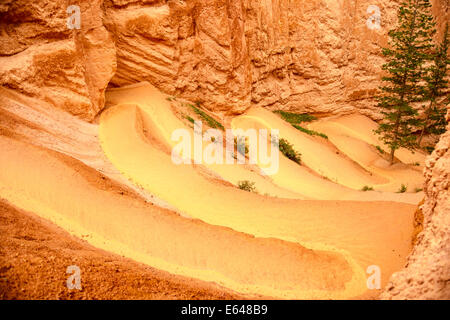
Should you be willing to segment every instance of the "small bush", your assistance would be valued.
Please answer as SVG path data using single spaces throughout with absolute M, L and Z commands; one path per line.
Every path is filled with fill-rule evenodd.
M 238 184 L 239 189 L 250 192 L 256 192 L 255 183 L 247 180 L 243 181 L 239 181 Z
M 186 119 L 193 124 L 195 124 L 195 120 L 191 117 L 189 116 L 185 116 L 185 120 Z
M 328 139 L 328 136 L 322 133 L 302 127 L 298 125 L 294 125 L 292 126 L 299 130 L 309 135 L 314 136 L 319 136 L 325 139 Z
M 203 111 L 199 109 L 200 108 L 189 103 L 189 105 L 197 115 L 201 117 L 202 119 L 206 121 L 211 128 L 224 130 L 224 128 L 222 124 L 213 118 Z M 198 103 L 197 101 L 198 105 L 200 105 L 199 101 Z
M 431 146 L 426 146 L 425 149 L 430 155 L 434 150 L 435 148 Z
M 301 164 L 301 154 L 295 150 L 294 149 L 292 144 L 291 144 L 286 140 L 282 138 L 283 139 L 279 139 L 279 149 L 283 154 L 284 155 L 291 160 L 299 164 Z
M 384 154 L 385 154 L 385 151 L 378 145 L 377 144 L 376 149 L 377 149 L 379 153 Z
M 372 187 L 370 187 L 366 185 L 367 186 L 364 186 L 361 190 L 366 192 L 367 191 L 372 191 L 375 189 Z
M 245 140 L 243 144 L 241 140 L 240 143 L 240 144 L 244 146 L 244 150 L 240 150 L 240 148 L 238 146 L 238 137 L 235 137 L 234 140 L 234 146 L 237 151 L 238 152 L 244 156 L 246 156 L 249 152 L 249 148 L 246 141 Z
M 421 188 L 416 188 L 415 191 L 417 193 L 421 192 L 424 190 Z
M 322 133 L 312 130 L 310 130 L 299 125 L 300 123 L 307 122 L 311 122 L 318 119 L 316 117 L 308 114 L 297 114 L 295 113 L 278 110 L 279 111 L 274 111 L 274 113 L 279 114 L 283 120 L 284 120 L 289 123 L 294 127 L 299 130 L 312 136 L 319 136 L 325 139 L 328 139 L 328 136 Z
M 315 120 L 317 120 L 317 118 L 311 115 L 307 114 L 297 114 L 295 113 L 278 110 L 279 111 L 274 111 L 275 113 L 280 115 L 284 120 L 292 124 L 298 124 L 304 122 L 311 122 Z
M 397 193 L 405 193 L 407 190 L 407 186 L 403 184 L 402 184 L 400 188 Z

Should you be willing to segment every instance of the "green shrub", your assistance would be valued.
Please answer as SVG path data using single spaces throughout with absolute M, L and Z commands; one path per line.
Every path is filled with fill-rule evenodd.
M 213 118 L 203 111 L 199 109 L 200 108 L 189 103 L 189 105 L 197 115 L 207 122 L 207 123 L 211 128 L 224 130 L 224 128 L 222 124 Z M 197 101 L 198 106 L 200 105 L 199 101 L 198 103 Z
M 361 190 L 366 192 L 367 191 L 372 191 L 375 189 L 372 187 L 370 187 L 366 185 L 367 186 L 364 186 Z
M 307 128 L 302 127 L 298 125 L 293 124 L 293 128 L 294 127 L 299 130 L 309 135 L 314 136 L 319 136 L 325 139 L 328 139 L 328 136 L 322 133 L 320 133 L 316 131 L 307 129 Z
M 298 124 L 304 122 L 311 122 L 315 120 L 317 120 L 317 118 L 311 115 L 307 114 L 300 114 L 279 110 L 273 112 L 276 113 L 280 115 L 284 120 L 292 124 Z
M 291 160 L 299 164 L 301 164 L 301 154 L 295 150 L 294 149 L 292 144 L 291 144 L 286 140 L 282 138 L 282 139 L 279 140 L 279 149 L 283 154 L 284 155 Z
M 416 188 L 415 191 L 417 193 L 421 192 L 424 190 L 421 188 Z
M 403 184 L 402 184 L 400 188 L 397 193 L 405 193 L 407 190 L 407 186 Z
M 239 181 L 238 184 L 239 189 L 250 192 L 256 192 L 255 183 L 247 180 L 243 181 Z
M 244 146 L 244 150 L 243 151 L 238 148 L 238 137 L 235 137 L 234 140 L 234 146 L 237 151 L 238 152 L 244 156 L 246 156 L 249 152 L 249 148 L 246 141 L 245 140 L 243 144 L 242 141 L 240 141 L 243 146 Z M 245 153 L 242 153 L 243 152 Z
M 425 149 L 430 155 L 434 150 L 435 148 L 432 146 L 426 146 Z
M 185 115 L 185 119 L 186 119 L 193 124 L 195 123 L 195 120 L 191 117 L 187 115 L 186 117 Z
M 378 145 L 377 144 L 376 149 L 377 149 L 379 153 L 384 154 L 385 154 L 385 151 Z

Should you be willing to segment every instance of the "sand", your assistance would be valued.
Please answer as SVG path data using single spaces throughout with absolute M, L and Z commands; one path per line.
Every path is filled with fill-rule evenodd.
M 408 191 L 414 192 L 414 190 L 423 188 L 422 173 L 426 156 L 422 153 L 418 151 L 412 152 L 403 148 L 398 150 L 395 155 L 398 162 L 391 167 L 388 162 L 375 147 L 378 146 L 386 152 L 390 151 L 378 138 L 373 131 L 377 128 L 377 124 L 366 117 L 359 115 L 350 115 L 336 118 L 332 118 L 318 121 L 309 126 L 313 129 L 324 132 L 329 135 L 330 141 L 340 149 L 345 154 L 350 157 L 360 165 L 370 171 L 388 180 L 386 183 L 373 185 L 376 190 L 391 191 L 397 191 L 402 184 L 408 187 Z
M 281 131 L 298 146 L 302 145 L 305 163 L 303 167 L 281 157 L 280 173 L 271 177 L 262 177 L 255 166 L 175 165 L 171 160 L 171 132 L 183 125 L 175 115 L 164 95 L 147 83 L 109 91 L 107 98 L 109 107 L 101 116 L 98 136 L 107 159 L 131 183 L 169 204 L 176 212 L 152 205 L 131 189 L 126 188 L 71 157 L 13 138 L 0 136 L 0 167 L 0 196 L 15 206 L 51 221 L 76 236 L 99 248 L 130 258 L 175 275 L 213 282 L 247 297 L 337 299 L 378 297 L 379 290 L 367 290 L 367 266 L 376 265 L 381 268 L 382 286 L 392 273 L 402 268 L 410 251 L 417 194 L 400 195 L 390 192 L 360 192 L 351 188 L 361 183 L 388 183 L 390 178 L 372 173 L 359 158 L 355 160 L 331 143 L 304 136 L 284 123 Z M 271 127 L 279 118 L 274 114 L 250 113 L 235 120 L 251 127 Z M 242 191 L 235 187 L 238 180 L 256 180 L 259 194 Z M 339 184 L 322 178 L 322 172 L 333 173 L 333 166 Z M 322 165 L 314 153 L 323 153 L 330 157 Z M 277 197 L 263 196 L 262 190 Z
M 98 249 L 81 239 L 72 236 L 64 230 L 32 213 L 15 208 L 4 201 L 0 201 L 0 250 L 2 254 L 0 258 L 0 299 L 4 300 L 31 299 L 48 300 L 84 300 L 88 299 L 97 300 L 101 299 L 122 300 L 136 299 L 165 300 L 181 299 L 186 300 L 233 299 L 242 299 L 246 298 L 212 283 L 202 282 L 196 279 L 176 276 L 133 261 L 115 254 Z M 66 281 L 68 277 L 66 270 L 69 265 L 77 265 L 81 271 L 81 290 L 69 290 L 66 286 Z
M 171 212 L 148 204 L 128 195 L 110 183 L 102 186 L 99 181 L 106 179 L 91 169 L 61 155 L 46 151 L 9 138 L 0 137 L 1 154 L 0 163 L 3 169 L 0 175 L 0 193 L 2 197 L 20 208 L 34 213 L 57 224 L 77 236 L 100 248 L 108 250 L 172 273 L 214 282 L 245 294 L 285 298 L 320 297 L 324 294 L 328 297 L 342 297 L 347 295 L 344 285 L 352 279 L 351 267 L 342 255 L 331 252 L 309 250 L 296 243 L 272 239 L 258 238 L 223 227 L 210 225 L 198 220 L 187 219 Z M 10 159 L 21 159 L 21 161 L 10 161 Z
M 392 271 L 401 267 L 410 248 L 410 237 L 412 230 L 412 219 L 415 206 L 401 203 L 368 201 L 304 201 L 272 198 L 246 192 L 214 182 L 200 174 L 192 165 L 174 165 L 164 147 L 170 139 L 168 126 L 177 127 L 169 121 L 170 108 L 164 97 L 146 84 L 112 91 L 108 97 L 113 101 L 118 97 L 129 100 L 129 104 L 119 104 L 103 113 L 100 126 L 100 137 L 105 153 L 114 165 L 131 180 L 174 206 L 189 216 L 200 219 L 208 224 L 224 226 L 259 237 L 271 237 L 298 243 L 309 249 L 336 253 L 345 258 L 353 273 L 352 281 L 347 284 L 347 291 L 352 291 L 355 296 L 366 293 L 365 282 L 365 271 L 368 265 L 380 265 L 386 278 Z M 314 292 L 313 296 L 330 297 L 338 296 L 330 292 Z M 298 297 L 306 297 L 309 293 L 303 292 Z

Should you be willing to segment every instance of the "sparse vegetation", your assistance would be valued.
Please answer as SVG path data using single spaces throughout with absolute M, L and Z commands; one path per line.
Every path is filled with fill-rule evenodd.
M 198 102 L 196 102 L 197 106 L 190 104 L 189 105 L 197 115 L 203 119 L 211 128 L 217 129 L 224 130 L 224 126 L 219 122 L 210 116 L 205 112 L 200 109 L 199 110 L 200 103 Z
M 423 190 L 423 188 L 416 188 L 415 191 L 417 193 L 424 191 Z
M 402 184 L 400 188 L 397 193 L 405 193 L 407 190 L 407 186 L 403 184 Z
M 308 114 L 300 114 L 278 110 L 279 111 L 274 111 L 274 113 L 278 114 L 286 121 L 292 124 L 298 124 L 304 122 L 311 122 L 318 119 L 316 117 Z
M 385 151 L 378 145 L 377 144 L 376 148 L 380 154 L 384 155 L 385 153 Z
M 243 180 L 245 181 L 239 181 L 238 184 L 239 189 L 249 192 L 256 192 L 255 183 L 247 180 Z
M 191 117 L 187 115 L 185 117 L 186 121 L 187 119 L 190 123 L 194 124 L 195 122 L 195 120 Z
M 279 148 L 280 150 L 283 154 L 284 155 L 291 160 L 299 164 L 301 164 L 301 154 L 294 149 L 292 144 L 291 144 L 286 140 L 282 138 L 282 139 L 279 140 Z
M 366 192 L 367 191 L 372 191 L 375 189 L 372 187 L 370 187 L 366 185 L 367 186 L 364 186 L 361 190 Z
M 171 102 L 174 101 L 176 101 L 176 97 L 172 96 L 170 96 L 165 99 Z
M 200 110 L 198 106 L 195 106 L 191 104 L 189 104 L 189 105 L 199 117 L 206 121 L 206 122 L 211 128 L 216 129 L 225 130 L 225 129 L 221 123 L 202 110 Z M 198 105 L 200 105 L 198 101 Z
M 389 42 L 382 52 L 387 62 L 383 66 L 385 76 L 382 79 L 384 83 L 380 88 L 382 95 L 378 97 L 379 101 L 378 107 L 383 110 L 384 120 L 375 131 L 383 142 L 390 148 L 390 164 L 394 163 L 396 150 L 403 148 L 413 150 L 417 148 L 421 141 L 425 132 L 429 126 L 445 128 L 445 107 L 438 107 L 438 97 L 445 93 L 447 84 L 445 80 L 448 60 L 447 56 L 448 40 L 444 39 L 443 43 L 437 48 L 433 43 L 433 38 L 436 32 L 435 24 L 431 10 L 430 0 L 402 0 L 398 9 L 398 24 L 393 30 L 389 31 Z M 425 119 L 421 120 L 415 103 L 429 101 L 428 107 L 423 106 Z M 418 141 L 415 133 L 418 128 L 422 129 Z M 448 28 L 445 37 L 446 39 L 448 32 Z
M 235 137 L 234 140 L 234 146 L 237 151 L 238 152 L 244 156 L 248 154 L 249 153 L 249 149 L 248 145 L 246 141 L 239 141 L 242 146 L 244 146 L 244 150 L 241 150 L 241 148 L 239 148 L 238 142 L 238 137 Z M 242 139 L 241 136 L 239 139 Z
M 303 127 L 298 124 L 306 122 L 311 122 L 318 119 L 316 117 L 308 114 L 300 114 L 278 110 L 279 111 L 274 111 L 274 113 L 279 114 L 283 120 L 284 120 L 289 123 L 294 127 L 299 130 L 309 135 L 314 136 L 319 136 L 325 139 L 328 139 L 328 136 L 322 133 L 312 130 Z
M 294 125 L 292 126 L 299 130 L 309 135 L 314 136 L 319 136 L 325 139 L 328 139 L 328 136 L 322 133 L 302 127 L 298 125 Z

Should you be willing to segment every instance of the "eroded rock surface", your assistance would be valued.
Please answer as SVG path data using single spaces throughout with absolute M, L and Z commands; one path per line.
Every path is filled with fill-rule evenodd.
M 233 114 L 242 112 L 252 104 L 274 109 L 283 109 L 322 114 L 341 114 L 357 110 L 376 119 L 380 118 L 373 98 L 380 83 L 380 66 L 383 62 L 380 47 L 386 45 L 388 32 L 396 21 L 396 1 L 344 0 L 273 0 L 269 1 L 249 0 L 104 0 L 44 1 L 6 0 L 0 6 L 0 85 L 40 98 L 89 121 L 104 107 L 103 93 L 108 83 L 112 86 L 121 86 L 142 81 L 149 81 L 164 92 L 203 103 L 208 109 Z M 66 12 L 68 5 L 79 5 L 81 9 L 81 30 L 68 30 L 66 23 L 70 14 Z M 441 29 L 448 16 L 448 4 L 446 0 L 435 0 L 433 9 Z M 368 21 L 375 13 L 373 4 L 380 9 L 380 29 L 368 27 Z
M 385 299 L 450 299 L 450 180 L 450 130 L 442 136 L 434 152 L 427 160 L 425 172 L 426 183 L 425 187 L 426 199 L 422 209 L 424 216 L 424 231 L 419 235 L 417 244 L 409 258 L 407 266 L 404 270 L 393 275 L 390 282 L 381 297 Z M 446 117 L 450 121 L 450 112 Z
M 373 98 L 380 84 L 380 67 L 383 63 L 380 47 L 387 44 L 387 32 L 395 25 L 397 1 L 377 1 L 381 19 L 380 29 L 368 28 L 368 21 L 375 12 L 368 9 L 374 5 L 373 1 L 329 0 L 270 1 L 248 0 L 229 1 L 225 0 L 153 1 L 125 0 L 106 0 L 105 5 L 106 28 L 114 35 L 117 49 L 118 69 L 112 81 L 113 85 L 120 86 L 146 80 L 168 93 L 203 102 L 206 107 L 212 110 L 238 114 L 252 103 L 272 109 L 288 109 L 297 111 L 326 114 L 351 112 L 356 110 L 375 119 L 380 117 Z M 448 5 L 445 1 L 436 0 L 434 11 L 442 25 Z
M 65 110 L 86 120 L 92 120 L 95 116 L 104 106 L 104 91 L 115 71 L 116 63 L 114 44 L 111 37 L 102 24 L 101 0 L 93 1 L 71 1 L 71 4 L 79 5 L 81 9 L 81 29 L 68 29 L 67 24 L 67 18 L 71 15 L 66 12 L 68 6 L 67 1 L 60 0 L 56 1 L 37 0 L 32 2 L 24 0 L 4 1 L 0 7 L 0 85 L 48 102 L 58 108 Z

